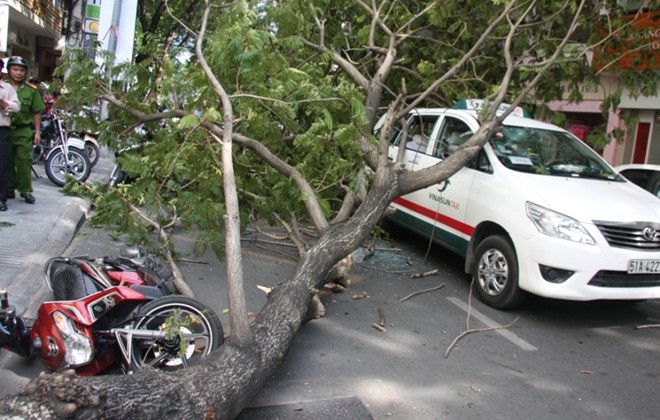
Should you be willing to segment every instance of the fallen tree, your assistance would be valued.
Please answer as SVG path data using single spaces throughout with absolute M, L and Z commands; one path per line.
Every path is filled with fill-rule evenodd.
M 103 203 L 118 213 L 127 209 L 116 205 L 116 194 L 139 203 L 155 196 L 160 218 L 198 224 L 211 242 L 225 232 L 225 247 L 217 250 L 227 258 L 231 335 L 221 349 L 182 375 L 151 370 L 130 376 L 80 378 L 68 372 L 38 377 L 28 385 L 25 393 L 0 400 L 0 413 L 43 419 L 59 417 L 88 418 L 234 418 L 249 402 L 280 364 L 301 324 L 308 319 L 309 305 L 334 268 L 367 238 L 395 198 L 446 179 L 466 164 L 498 129 L 506 115 L 494 112 L 504 100 L 516 107 L 531 95 L 541 96 L 541 88 L 573 65 L 583 66 L 587 45 L 566 55 L 564 49 L 587 16 L 584 1 L 495 1 L 486 9 L 481 2 L 414 2 L 415 9 L 398 2 L 367 3 L 361 2 L 279 2 L 270 10 L 271 2 L 259 2 L 261 15 L 238 3 L 227 7 L 231 29 L 207 39 L 207 26 L 215 5 L 206 1 L 195 45 L 196 73 L 185 74 L 193 87 L 205 83 L 203 91 L 182 101 L 175 88 L 166 95 L 167 106 L 141 106 L 130 89 L 122 95 L 115 90 L 116 80 L 97 73 L 90 88 L 89 73 L 73 73 L 67 82 L 95 98 L 104 99 L 116 113 L 111 125 L 129 120 L 150 127 L 165 119 L 179 119 L 174 128 L 157 132 L 151 160 L 141 155 L 134 174 L 151 167 L 152 172 L 132 185 L 95 198 L 100 210 Z M 441 91 L 446 86 L 470 92 L 483 92 L 490 105 L 483 110 L 481 128 L 456 152 L 437 165 L 414 173 L 405 170 L 401 161 L 388 160 L 389 137 L 393 128 L 413 107 L 453 98 Z M 260 215 L 279 210 L 280 220 L 289 219 L 292 227 L 300 216 L 314 226 L 316 238 L 304 240 L 296 227 L 290 231 L 300 248 L 300 259 L 292 277 L 272 290 L 259 316 L 251 323 L 244 308 L 239 235 L 241 219 L 238 206 Z M 376 139 L 372 130 L 383 103 L 388 103 L 386 120 Z M 327 70 L 321 76 L 297 79 L 302 72 L 316 73 L 315 59 Z M 101 220 L 116 226 L 135 219 L 113 215 Z M 339 164 L 342 159 L 356 161 L 342 168 L 351 174 L 327 174 Z M 122 68 L 124 77 L 138 83 L 143 73 Z M 273 60 L 267 65 L 257 74 L 249 73 L 254 61 Z M 165 161 L 156 149 L 161 145 L 176 156 Z M 306 21 L 304 28 L 285 22 L 295 16 Z M 484 68 L 480 60 L 492 63 L 496 53 L 499 69 Z M 280 85 L 280 74 L 290 70 L 289 86 Z M 299 96 L 303 81 L 306 88 L 327 87 Z M 334 150 L 335 154 L 318 161 L 309 160 Z M 232 59 L 225 51 L 241 43 Z M 182 82 L 171 68 L 172 86 Z M 341 190 L 343 203 L 331 206 Z M 470 20 L 483 26 L 469 30 Z M 242 172 L 233 180 L 234 164 Z M 221 26 L 224 17 L 215 15 L 215 23 Z M 360 28 L 350 27 L 353 22 L 364 22 Z M 302 106 L 306 101 L 316 104 L 308 109 Z M 80 104 L 91 99 L 80 94 Z M 209 213 L 201 222 L 200 210 Z M 292 51 L 303 56 L 294 61 Z M 262 23 L 264 32 L 253 29 Z M 420 67 L 410 63 L 418 58 Z M 202 172 L 200 162 L 209 166 Z M 387 83 L 395 75 L 400 79 Z

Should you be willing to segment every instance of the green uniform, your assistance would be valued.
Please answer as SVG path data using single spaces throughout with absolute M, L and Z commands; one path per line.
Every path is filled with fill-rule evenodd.
M 18 190 L 21 196 L 25 197 L 32 193 L 32 176 L 31 172 L 33 139 L 33 114 L 42 112 L 45 108 L 43 100 L 39 92 L 35 86 L 24 82 L 20 86 L 16 91 L 20 104 L 20 111 L 16 113 L 11 114 L 11 126 L 9 134 L 10 151 L 9 168 L 9 191 Z

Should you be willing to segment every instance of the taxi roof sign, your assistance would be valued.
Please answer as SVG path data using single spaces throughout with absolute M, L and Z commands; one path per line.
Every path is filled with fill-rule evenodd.
M 480 111 L 484 108 L 485 101 L 481 99 L 465 99 L 458 102 L 452 106 L 452 109 L 462 109 L 469 110 Z M 515 107 L 511 113 L 511 114 L 516 116 L 530 118 L 529 114 L 523 109 L 520 107 Z M 498 108 L 496 114 L 498 115 L 511 108 L 511 104 L 501 103 Z

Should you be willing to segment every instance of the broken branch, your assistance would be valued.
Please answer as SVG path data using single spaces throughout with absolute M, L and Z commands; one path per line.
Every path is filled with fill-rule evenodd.
M 379 320 L 379 324 L 382 328 L 385 324 L 385 317 L 384 310 L 380 307 L 378 308 Z
M 445 284 L 444 283 L 437 286 L 431 288 L 418 291 L 410 293 L 410 294 L 400 299 L 399 300 L 400 303 L 405 301 L 417 295 L 437 290 L 445 286 Z
M 635 327 L 635 329 L 655 328 L 660 328 L 660 324 L 647 324 L 645 325 L 640 325 Z
M 385 328 L 376 323 L 372 323 L 371 326 L 375 329 L 383 333 L 387 331 Z
M 354 300 L 364 299 L 369 298 L 369 296 L 368 292 L 364 291 L 359 294 L 353 295 L 352 298 Z
M 192 259 L 184 258 L 180 258 L 181 263 L 182 262 L 185 262 L 197 264 L 209 264 L 209 262 L 208 261 Z
M 437 274 L 439 270 L 435 269 L 433 270 L 421 273 L 416 273 L 411 275 L 411 278 L 418 278 L 425 277 Z
M 497 330 L 511 327 L 518 319 L 520 317 L 516 317 L 512 322 L 506 325 L 502 326 L 473 329 L 466 330 L 457 336 L 448 347 L 444 354 L 444 357 L 447 358 L 450 352 L 455 346 L 459 340 L 469 334 L 479 332 L 484 332 Z

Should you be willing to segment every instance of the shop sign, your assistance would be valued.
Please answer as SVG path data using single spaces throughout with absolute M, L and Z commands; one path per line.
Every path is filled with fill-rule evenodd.
M 660 70 L 660 11 L 652 11 L 622 17 L 622 23 L 628 26 L 621 31 L 625 36 L 614 34 L 611 39 L 600 48 L 594 51 L 594 64 L 597 70 L 633 70 L 638 71 L 649 70 Z M 603 36 L 608 35 L 603 29 Z

